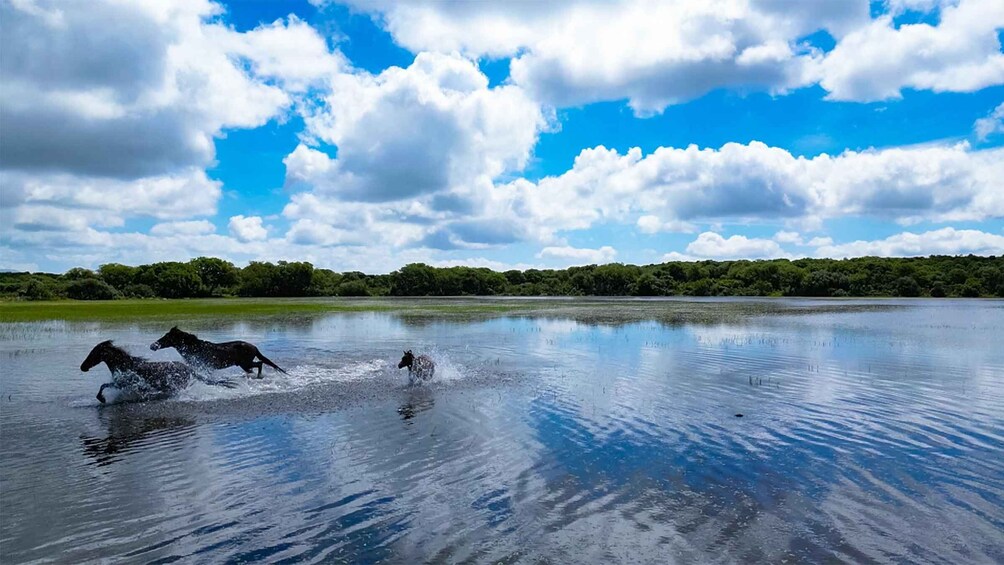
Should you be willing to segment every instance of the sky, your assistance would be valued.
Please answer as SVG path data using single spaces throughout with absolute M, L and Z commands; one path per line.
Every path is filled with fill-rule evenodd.
M 61 1 L 0 0 L 0 269 L 58 272 L 116 262 L 133 265 L 214 255 L 242 265 L 254 260 L 301 260 L 338 271 L 389 272 L 412 262 L 526 269 L 614 262 L 645 264 L 674 260 L 1004 254 L 1004 3 L 999 0 L 767 0 L 503 2 L 282 1 L 128 0 Z

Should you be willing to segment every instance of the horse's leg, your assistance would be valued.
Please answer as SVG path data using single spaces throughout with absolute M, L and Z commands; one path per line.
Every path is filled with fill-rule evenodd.
M 263 362 L 262 361 L 252 362 L 252 366 L 257 368 L 257 378 L 259 379 L 263 378 L 262 375 Z
M 103 390 L 107 387 L 114 387 L 114 383 L 106 383 L 101 385 L 97 394 L 96 397 L 103 405 L 106 401 L 106 400 L 103 394 Z

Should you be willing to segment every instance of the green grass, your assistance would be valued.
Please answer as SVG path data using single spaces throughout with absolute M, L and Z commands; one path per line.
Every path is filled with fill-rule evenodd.
M 96 301 L 59 300 L 55 301 L 22 301 L 0 302 L 0 322 L 24 322 L 49 320 L 90 321 L 152 319 L 179 319 L 210 316 L 219 317 L 244 317 L 298 314 L 315 314 L 345 312 L 388 311 L 405 313 L 456 314 L 501 313 L 528 309 L 530 304 L 506 301 L 491 303 L 475 299 L 371 298 L 265 298 L 219 298 L 215 299 L 181 299 L 177 300 L 153 299 Z
M 58 300 L 54 301 L 0 301 L 0 322 L 31 322 L 57 320 L 84 322 L 93 321 L 114 321 L 161 320 L 177 322 L 199 318 L 246 319 L 257 317 L 322 315 L 327 313 L 386 312 L 409 318 L 480 318 L 501 315 L 553 316 L 591 323 L 619 324 L 643 320 L 655 320 L 667 323 L 720 323 L 753 316 L 777 314 L 804 314 L 900 308 L 877 299 L 861 305 L 847 305 L 844 300 L 824 299 L 810 305 L 791 303 L 783 299 L 758 299 L 731 301 L 707 302 L 684 298 L 662 301 L 622 298 L 614 299 L 589 297 L 540 299 L 476 297 L 394 297 L 348 298 L 321 297 L 313 298 L 137 299 L 101 301 Z

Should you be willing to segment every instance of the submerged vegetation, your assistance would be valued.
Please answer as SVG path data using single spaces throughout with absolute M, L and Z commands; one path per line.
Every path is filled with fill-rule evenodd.
M 385 275 L 369 275 L 359 272 L 339 273 L 304 262 L 252 262 L 242 269 L 222 259 L 202 257 L 186 262 L 164 262 L 134 267 L 113 263 L 103 265 L 96 271 L 76 267 L 61 275 L 42 273 L 0 273 L 0 298 L 28 300 L 104 300 L 157 298 L 371 296 L 796 296 L 827 297 L 905 296 L 956 297 L 1004 296 L 1004 257 L 969 256 L 960 257 L 823 259 L 675 262 L 638 266 L 615 263 L 558 269 L 495 272 L 486 268 L 460 267 L 439 268 L 417 263 Z
M 88 321 L 94 320 L 121 321 L 148 318 L 174 321 L 209 316 L 216 318 L 231 317 L 248 318 L 281 315 L 287 316 L 308 315 L 338 312 L 369 312 L 392 311 L 403 316 L 416 315 L 465 315 L 492 314 L 532 309 L 533 305 L 522 304 L 485 303 L 445 301 L 390 301 L 373 298 L 331 299 L 261 298 L 206 298 L 186 300 L 127 299 L 78 301 L 72 300 L 29 301 L 9 301 L 0 303 L 0 322 L 23 322 L 47 320 Z

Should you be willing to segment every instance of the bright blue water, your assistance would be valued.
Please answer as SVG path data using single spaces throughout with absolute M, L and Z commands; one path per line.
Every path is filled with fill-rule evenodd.
M 227 390 L 197 384 L 173 401 L 100 407 L 93 396 L 108 374 L 102 366 L 80 374 L 78 366 L 94 343 L 112 337 L 132 352 L 156 359 L 178 359 L 176 352 L 147 349 L 170 323 L 0 324 L 0 562 L 80 562 L 108 559 L 134 563 L 229 562 L 833 562 L 990 563 L 1004 561 L 1004 304 L 1000 301 L 618 301 L 584 304 L 513 317 L 402 316 L 380 313 L 263 318 L 241 323 L 192 320 L 181 325 L 211 340 L 248 339 L 288 371 Z M 438 363 L 436 380 L 428 386 L 410 387 L 396 365 L 404 348 L 430 354 Z

